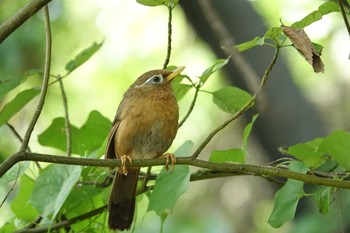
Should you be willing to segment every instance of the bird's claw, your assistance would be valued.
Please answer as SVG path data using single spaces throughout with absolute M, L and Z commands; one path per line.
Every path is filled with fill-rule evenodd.
M 176 162 L 176 158 L 174 154 L 170 153 L 167 153 L 163 155 L 167 158 L 166 159 L 165 168 L 168 173 L 169 171 L 169 160 L 171 160 L 171 169 L 170 173 L 171 172 L 174 170 L 174 166 Z
M 123 155 L 122 157 L 121 155 L 120 161 L 121 159 L 121 164 L 122 172 L 125 176 L 126 174 L 127 176 L 128 170 L 126 166 L 126 163 L 127 159 L 130 163 L 131 165 L 132 163 L 132 159 L 127 155 Z

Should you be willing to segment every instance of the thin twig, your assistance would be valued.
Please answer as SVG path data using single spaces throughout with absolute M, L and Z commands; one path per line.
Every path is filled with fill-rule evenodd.
M 347 29 L 349 35 L 350 37 L 350 25 L 348 20 L 347 17 L 344 7 L 342 0 L 338 0 L 338 1 L 342 15 L 343 19 Z
M 145 173 L 143 178 L 141 187 L 140 188 L 139 192 L 143 192 L 142 191 L 147 189 L 147 184 L 150 178 L 151 174 L 152 167 L 148 167 L 146 173 Z
M 36 109 L 30 122 L 24 136 L 22 145 L 20 149 L 20 152 L 24 152 L 27 148 L 30 140 L 31 135 L 37 122 L 42 110 L 44 104 L 47 91 L 48 83 L 50 75 L 51 61 L 51 54 L 52 42 L 51 33 L 50 22 L 48 6 L 47 5 L 43 8 L 44 12 L 44 16 L 45 32 L 46 36 L 45 57 L 45 61 L 44 74 L 42 86 L 38 104 Z
M 0 205 L 0 209 L 1 208 L 10 194 L 14 189 L 15 185 L 16 186 L 20 173 L 20 164 L 18 167 L 18 171 L 16 177 L 16 178 L 11 188 L 6 195 Z
M 27 20 L 38 11 L 47 4 L 53 0 L 32 0 L 30 1 L 29 1 L 27 5 L 26 5 L 14 14 L 4 22 L 0 25 L 0 44 L 13 32 Z
M 15 128 L 14 126 L 7 122 L 6 123 L 6 124 L 10 129 L 15 136 L 20 142 L 21 144 L 23 143 L 23 139 Z M 37 162 L 35 162 L 35 164 L 40 171 L 41 167 L 39 163 Z M 28 146 L 26 151 L 29 152 L 31 152 L 31 150 L 29 146 Z
M 65 116 L 65 124 L 66 142 L 66 153 L 69 158 L 71 155 L 72 148 L 71 131 L 70 121 L 69 116 L 68 107 L 68 103 L 62 79 L 58 75 L 59 84 L 61 92 L 63 104 Z
M 38 227 L 38 224 L 42 221 L 43 217 L 42 216 L 38 216 L 35 220 L 27 225 L 24 229 L 28 229 L 35 228 L 37 225 Z
M 167 47 L 167 52 L 165 60 L 163 67 L 163 69 L 166 69 L 169 63 L 171 54 L 172 32 L 172 12 L 173 8 L 170 3 L 167 7 L 168 7 L 169 16 L 168 17 L 168 30 Z
M 54 230 L 58 230 L 58 229 L 70 226 L 77 222 L 79 222 L 90 218 L 102 213 L 103 212 L 107 209 L 107 205 L 106 205 L 99 208 L 93 210 L 89 212 L 73 218 L 72 219 L 68 219 L 64 221 L 48 226 L 43 227 L 31 228 L 33 229 L 24 228 L 18 231 L 14 232 L 15 233 L 41 233 L 50 232 Z
M 199 90 L 201 86 L 202 85 L 198 84 L 195 87 L 195 91 L 193 99 L 189 108 L 188 109 L 187 113 L 186 114 L 180 122 L 178 126 L 178 128 L 180 128 L 188 118 L 193 110 L 197 99 Z
M 6 124 L 9 128 L 11 131 L 22 145 L 23 142 L 23 139 L 16 129 L 15 128 L 14 126 L 7 122 L 6 123 Z M 28 152 L 32 152 L 31 151 L 29 147 L 28 145 L 27 150 Z
M 258 95 L 264 86 L 268 79 L 269 75 L 272 70 L 272 69 L 275 64 L 278 57 L 279 51 L 279 47 L 277 46 L 274 56 L 271 62 L 265 72 L 258 88 L 258 89 L 250 100 L 239 110 L 229 119 L 219 126 L 208 135 L 208 136 L 202 143 L 194 153 L 193 152 L 192 158 L 197 158 L 201 152 L 214 136 L 228 125 L 243 114 L 243 113 L 247 111 L 255 101 Z

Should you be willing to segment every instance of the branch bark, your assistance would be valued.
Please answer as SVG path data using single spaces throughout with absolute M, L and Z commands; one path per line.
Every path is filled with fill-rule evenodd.
M 227 163 L 217 163 L 191 158 L 193 157 L 178 157 L 176 163 L 178 165 L 189 165 L 214 171 L 219 171 L 225 173 L 232 173 L 232 175 L 249 175 L 265 177 L 279 177 L 298 180 L 310 184 L 321 185 L 346 189 L 350 189 L 350 181 L 343 181 L 330 178 L 320 177 L 309 174 L 303 174 L 276 167 L 251 165 L 247 164 Z M 33 153 L 23 152 L 13 155 L 0 165 L 0 177 L 2 177 L 6 172 L 8 170 L 17 163 L 21 161 L 33 161 L 53 163 L 87 166 L 104 167 L 108 167 L 112 168 L 121 166 L 121 161 L 116 159 L 100 159 L 82 158 Z M 157 159 L 135 160 L 132 161 L 132 167 L 144 167 L 165 165 L 166 158 L 155 158 Z M 130 166 L 128 160 L 126 166 Z M 335 174 L 334 178 L 336 178 Z
M 30 2 L 14 14 L 4 22 L 0 25 L 0 44 L 13 32 L 27 20 L 38 11 L 47 4 L 53 0 L 31 0 Z

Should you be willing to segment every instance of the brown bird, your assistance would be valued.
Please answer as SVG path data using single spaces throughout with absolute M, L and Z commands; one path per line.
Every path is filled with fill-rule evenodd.
M 150 159 L 162 156 L 171 145 L 174 138 L 177 132 L 179 115 L 178 106 L 171 85 L 171 81 L 183 71 L 184 67 L 180 67 L 174 71 L 162 70 L 152 70 L 141 75 L 128 89 L 125 93 L 116 113 L 109 136 L 105 155 L 107 159 L 122 159 L 122 166 L 118 168 L 115 176 L 109 201 L 109 213 L 108 224 L 110 229 L 115 230 L 123 230 L 130 229 L 134 218 L 136 189 L 140 168 L 134 167 L 126 168 L 125 164 L 126 160 L 132 162 L 132 159 Z M 172 165 L 174 162 L 174 155 L 166 154 L 172 158 Z

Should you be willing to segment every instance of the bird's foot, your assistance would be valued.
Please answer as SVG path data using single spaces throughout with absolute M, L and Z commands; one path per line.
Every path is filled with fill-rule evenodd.
M 174 170 L 174 166 L 176 162 L 176 158 L 174 154 L 170 153 L 167 153 L 165 154 L 161 157 L 166 157 L 166 161 L 165 166 L 166 171 L 169 172 L 169 160 L 171 160 L 171 169 L 170 173 L 171 172 Z
M 121 155 L 120 161 L 121 159 L 121 164 L 122 172 L 125 176 L 126 174 L 127 176 L 128 170 L 126 166 L 126 163 L 127 159 L 130 163 L 131 165 L 132 163 L 132 159 L 127 155 L 123 155 L 122 157 Z

